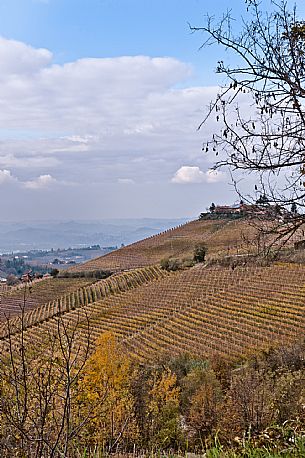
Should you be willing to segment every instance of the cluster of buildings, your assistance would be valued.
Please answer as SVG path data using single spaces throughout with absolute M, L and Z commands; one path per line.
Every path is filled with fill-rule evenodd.
M 254 204 L 245 204 L 242 200 L 239 204 L 230 206 L 224 205 L 215 205 L 213 202 L 211 205 L 208 213 L 201 213 L 200 219 L 221 218 L 225 217 L 232 218 L 239 218 L 247 216 L 250 217 L 278 218 L 286 218 L 291 217 L 292 214 L 280 205 L 272 205 L 268 203 L 269 202 L 262 197 Z
M 265 216 L 269 216 L 277 214 L 277 215 L 281 213 L 281 208 L 275 205 L 273 206 L 269 205 L 267 206 L 263 206 L 255 204 L 248 204 L 240 203 L 239 205 L 231 206 L 226 206 L 218 205 L 210 212 L 218 215 L 238 215 L 242 216 L 246 215 Z

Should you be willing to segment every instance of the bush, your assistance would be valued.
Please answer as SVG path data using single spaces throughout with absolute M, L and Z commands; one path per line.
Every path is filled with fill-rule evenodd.
M 207 252 L 207 246 L 204 244 L 200 244 L 195 247 L 194 254 L 193 258 L 196 263 L 200 263 L 205 261 L 205 257 Z
M 96 270 L 94 271 L 87 271 L 71 272 L 63 271 L 59 274 L 60 278 L 82 278 L 95 279 L 99 280 L 101 279 L 105 279 L 112 275 L 112 271 Z
M 169 258 L 163 258 L 165 259 L 161 259 L 160 264 L 161 268 L 165 270 L 168 270 L 169 266 Z
M 13 274 L 9 274 L 7 277 L 7 285 L 10 286 L 14 286 L 18 284 L 19 283 L 19 279 Z
M 191 258 L 186 258 L 182 259 L 182 268 L 189 268 L 194 266 L 195 265 L 195 261 Z
M 181 267 L 181 261 L 177 259 L 173 259 L 165 258 L 160 261 L 160 265 L 162 269 L 169 271 L 176 271 L 180 269 Z
M 59 270 L 55 268 L 50 271 L 50 275 L 54 278 L 56 278 L 58 276 L 59 272 Z

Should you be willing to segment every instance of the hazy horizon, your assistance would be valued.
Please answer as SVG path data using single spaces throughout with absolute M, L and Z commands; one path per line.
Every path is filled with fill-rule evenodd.
M 33 221 L 21 222 L 0 222 L 0 253 L 27 251 L 35 249 L 41 250 L 58 249 L 62 249 L 72 247 L 82 247 L 96 245 L 103 247 L 107 246 L 120 246 L 122 243 L 129 244 L 142 239 L 187 222 L 190 219 L 184 218 L 175 219 L 153 218 L 141 218 L 137 219 L 124 219 L 84 220 Z

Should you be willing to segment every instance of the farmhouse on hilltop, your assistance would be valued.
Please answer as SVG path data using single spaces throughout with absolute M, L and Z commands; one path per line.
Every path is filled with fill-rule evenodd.
M 230 206 L 226 205 L 215 205 L 213 202 L 209 208 L 209 212 L 201 213 L 199 219 L 228 218 L 232 218 L 232 219 L 244 217 L 255 217 L 259 216 L 268 218 L 281 217 L 287 218 L 287 217 L 291 216 L 291 212 L 289 212 L 284 208 L 278 205 L 273 205 L 269 204 L 265 196 L 261 196 L 256 202 L 255 204 L 245 204 L 242 200 L 239 204 Z

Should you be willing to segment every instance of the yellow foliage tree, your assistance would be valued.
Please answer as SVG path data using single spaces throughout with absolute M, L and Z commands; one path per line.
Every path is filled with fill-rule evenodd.
M 150 382 L 149 399 L 147 410 L 147 414 L 149 419 L 151 444 L 152 446 L 165 448 L 169 446 L 173 446 L 181 441 L 180 415 L 179 410 L 180 389 L 176 386 L 177 380 L 176 374 L 173 373 L 170 369 L 166 369 L 161 374 L 158 372 L 153 372 Z
M 216 431 L 217 426 L 222 407 L 222 394 L 220 382 L 218 381 L 214 372 L 210 370 L 201 371 L 201 374 L 196 374 L 196 370 L 188 376 L 186 381 L 195 386 L 196 381 L 200 381 L 200 384 L 195 391 L 189 398 L 190 408 L 187 416 L 187 420 L 190 426 L 196 433 L 196 438 L 200 438 L 200 444 L 205 439 L 212 436 Z
M 85 370 L 85 375 L 80 383 L 80 394 L 83 405 L 85 411 L 82 415 L 87 415 L 90 419 L 88 423 L 86 441 L 90 443 L 94 442 L 109 450 L 123 442 L 126 447 L 136 439 L 137 435 L 137 429 L 134 414 L 134 400 L 130 388 L 132 377 L 131 363 L 118 344 L 115 337 L 112 333 L 107 332 L 101 335 L 97 341 L 96 351 L 88 361 Z

